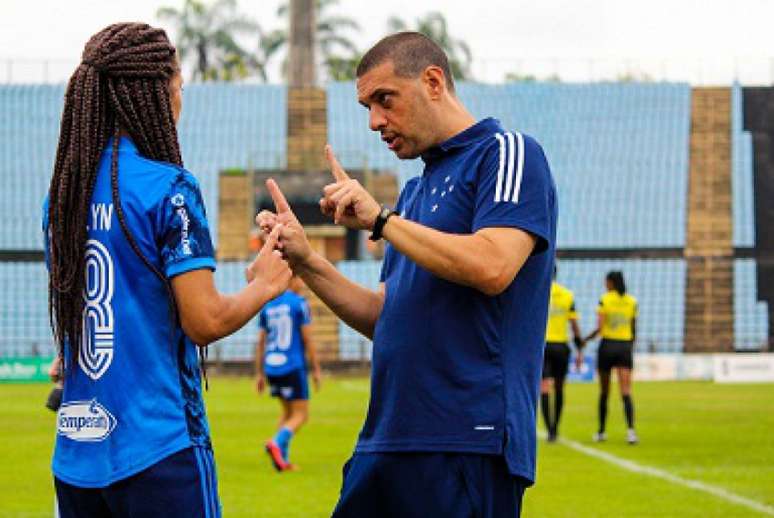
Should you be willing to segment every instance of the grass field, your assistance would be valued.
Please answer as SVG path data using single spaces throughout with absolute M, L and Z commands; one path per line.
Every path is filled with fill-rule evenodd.
M 595 424 L 596 386 L 569 385 L 561 434 L 572 443 L 540 444 L 538 484 L 526 492 L 523 517 L 747 517 L 774 514 L 774 385 L 725 385 L 685 382 L 679 383 L 641 383 L 635 386 L 635 400 L 641 444 L 635 447 L 625 445 L 621 401 L 612 397 L 607 444 L 595 445 L 590 440 Z M 248 379 L 214 378 L 206 395 L 218 468 L 221 498 L 225 517 L 328 517 L 337 499 L 342 465 L 350 454 L 366 408 L 369 383 L 364 379 L 326 379 L 322 392 L 313 396 L 311 423 L 293 442 L 291 455 L 302 471 L 276 475 L 261 449 L 262 441 L 272 433 L 277 413 L 277 402 L 256 396 Z M 52 517 L 52 488 L 49 467 L 55 417 L 43 407 L 48 385 L 0 385 L 0 517 Z M 726 490 L 725 499 L 648 473 L 636 473 L 578 450 L 578 444 L 687 480 Z M 734 494 L 762 505 L 758 511 L 733 500 Z

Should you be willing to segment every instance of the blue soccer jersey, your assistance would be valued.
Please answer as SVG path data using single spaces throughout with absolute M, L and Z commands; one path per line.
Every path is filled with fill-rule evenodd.
M 283 294 L 266 304 L 259 315 L 259 327 L 266 332 L 264 360 L 264 371 L 267 376 L 281 376 L 293 371 L 306 368 L 305 352 L 301 330 L 303 326 L 311 323 L 309 307 L 305 298 L 287 289 Z
M 83 339 L 76 359 L 66 350 L 63 402 L 57 417 L 57 435 L 52 467 L 56 478 L 79 487 L 103 487 L 132 475 L 185 448 L 209 444 L 209 431 L 201 395 L 197 348 L 183 332 L 172 310 L 172 302 L 164 283 L 142 261 L 132 249 L 121 228 L 111 193 L 111 143 L 102 154 L 91 203 L 86 248 L 86 279 Z M 122 137 L 119 149 L 119 192 L 126 223 L 144 256 L 167 278 L 196 269 L 215 269 L 215 260 L 203 202 L 197 180 L 181 167 L 142 158 L 131 140 Z M 44 208 L 44 233 L 48 228 L 48 211 Z
M 523 229 L 537 238 L 536 247 L 508 288 L 498 296 L 489 296 L 477 290 L 436 277 L 387 244 L 381 279 L 386 284 L 386 297 L 374 334 L 371 398 L 367 417 L 356 448 L 357 452 L 446 451 L 504 455 L 511 473 L 534 481 L 536 445 L 535 428 L 536 403 L 540 381 L 556 231 L 557 205 L 554 183 L 543 150 L 533 138 L 504 130 L 498 121 L 487 118 L 424 154 L 425 168 L 423 175 L 406 183 L 396 208 L 404 218 L 450 234 L 471 234 L 486 227 L 507 227 Z

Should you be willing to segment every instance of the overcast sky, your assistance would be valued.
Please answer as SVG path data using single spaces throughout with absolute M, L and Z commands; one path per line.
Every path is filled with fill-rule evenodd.
M 341 0 L 334 11 L 354 18 L 362 25 L 362 32 L 351 36 L 361 48 L 366 48 L 386 32 L 386 19 L 394 14 L 410 21 L 429 11 L 438 10 L 445 14 L 452 34 L 466 41 L 473 51 L 475 78 L 486 81 L 500 81 L 507 72 L 516 71 L 544 76 L 557 73 L 567 80 L 581 80 L 628 71 L 647 74 L 652 77 L 708 83 L 729 82 L 736 76 L 746 83 L 770 83 L 774 74 L 774 41 L 771 26 L 774 21 L 774 1 L 766 0 L 530 0 L 393 0 L 379 3 L 360 0 Z M 163 5 L 181 6 L 183 0 L 0 0 L 0 82 L 5 82 L 10 71 L 13 81 L 40 81 L 44 72 L 40 63 L 25 64 L 25 60 L 51 60 L 48 70 L 48 80 L 61 80 L 69 74 L 89 36 L 111 22 L 135 20 L 161 25 L 155 16 L 156 10 Z M 278 0 L 240 0 L 240 10 L 258 21 L 265 30 L 279 27 L 281 22 L 275 15 Z M 15 61 L 12 69 L 8 65 L 8 59 Z

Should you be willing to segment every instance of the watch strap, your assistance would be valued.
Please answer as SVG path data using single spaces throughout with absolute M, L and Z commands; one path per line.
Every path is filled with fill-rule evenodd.
M 398 213 L 389 208 L 383 206 L 381 211 L 377 216 L 374 222 L 372 233 L 368 238 L 372 241 L 377 241 L 382 239 L 382 233 L 385 225 L 388 219 L 392 216 Z

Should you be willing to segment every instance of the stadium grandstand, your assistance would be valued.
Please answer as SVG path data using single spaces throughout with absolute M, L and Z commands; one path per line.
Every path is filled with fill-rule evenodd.
M 638 352 L 720 352 L 772 350 L 771 321 L 774 310 L 774 236 L 769 206 L 762 201 L 774 195 L 771 155 L 773 88 L 694 88 L 684 83 L 586 83 L 533 82 L 496 85 L 462 83 L 458 94 L 477 117 L 498 114 L 504 125 L 532 135 L 543 144 L 552 167 L 560 196 L 559 245 L 559 280 L 575 290 L 583 329 L 593 328 L 596 302 L 607 270 L 622 269 L 641 303 Z M 0 93 L 0 212 L 0 357 L 52 356 L 53 349 L 48 322 L 46 277 L 40 227 L 42 203 L 52 172 L 64 86 L 60 85 L 2 85 Z M 184 112 L 179 128 L 185 166 L 200 179 L 219 257 L 216 281 L 223 291 L 235 291 L 243 282 L 250 218 L 241 213 L 236 242 L 246 253 L 222 253 L 229 245 L 221 223 L 229 222 L 228 178 L 251 182 L 250 212 L 261 203 L 260 178 L 272 173 L 283 186 L 285 171 L 299 169 L 288 157 L 292 147 L 294 91 L 284 85 L 196 84 L 186 87 Z M 345 168 L 360 171 L 372 184 L 396 184 L 383 198 L 389 199 L 405 181 L 421 172 L 421 161 L 398 161 L 366 127 L 366 112 L 356 104 L 354 83 L 331 83 L 314 99 L 320 115 L 318 141 L 330 140 Z M 315 304 L 325 361 L 359 361 L 369 358 L 369 343 Z M 338 257 L 340 269 L 357 282 L 373 286 L 378 282 L 379 265 L 356 235 L 347 235 Z M 253 357 L 255 327 L 249 326 L 215 346 L 210 356 L 222 361 L 245 361 Z
M 528 517 L 774 517 L 774 101 L 774 56 L 764 34 L 774 7 L 668 2 L 492 2 L 474 6 L 457 2 L 376 3 L 311 0 L 145 0 L 117 7 L 109 2 L 21 2 L 3 9 L 6 44 L 0 59 L 0 440 L 0 516 L 61 516 L 84 511 L 81 499 L 71 504 L 66 485 L 109 506 L 114 493 L 131 509 L 169 497 L 164 470 L 190 446 L 207 516 L 286 518 L 329 516 L 349 486 L 384 516 L 429 516 L 486 512 L 499 475 L 477 485 L 484 465 L 526 476 L 508 464 L 511 449 L 527 455 L 535 473 L 514 482 L 534 481 L 518 513 Z M 173 208 L 183 256 L 204 240 L 200 225 L 206 220 L 214 246 L 216 288 L 236 298 L 190 296 L 203 290 L 178 276 L 173 289 L 181 321 L 208 324 L 210 317 L 188 318 L 188 301 L 255 303 L 263 287 L 244 278 L 267 237 L 254 223 L 261 209 L 277 210 L 265 180 L 275 178 L 314 249 L 354 282 L 377 291 L 387 240 L 402 248 L 400 238 L 369 241 L 369 232 L 335 224 L 319 210 L 323 187 L 343 177 L 323 153 L 327 142 L 345 170 L 381 204 L 393 208 L 402 189 L 426 169 L 423 160 L 398 160 L 392 129 L 422 126 L 398 81 L 396 105 L 361 79 L 362 107 L 357 99 L 356 68 L 384 29 L 420 31 L 445 45 L 457 96 L 476 120 L 495 116 L 511 134 L 501 141 L 494 202 L 536 181 L 535 156 L 515 133 L 531 136 L 542 146 L 556 185 L 558 208 L 556 243 L 556 269 L 547 327 L 529 316 L 547 287 L 550 261 L 536 256 L 542 279 L 534 282 L 535 267 L 524 268 L 506 291 L 463 315 L 469 299 L 443 283 L 469 284 L 470 276 L 453 277 L 424 292 L 424 275 L 393 276 L 375 344 L 343 322 L 311 290 L 295 285 L 235 333 L 200 349 L 185 340 L 174 355 L 161 336 L 169 321 L 147 319 L 162 302 L 139 281 L 109 304 L 121 310 L 122 334 L 96 331 L 63 381 L 50 325 L 43 210 L 54 168 L 68 78 L 100 74 L 105 85 L 121 83 L 81 46 L 90 33 L 129 14 L 156 26 L 153 12 L 175 46 L 180 72 L 169 79 L 172 100 L 182 91 L 182 111 L 171 101 L 184 167 L 198 179 L 206 214 L 181 190 L 159 196 L 158 207 Z M 431 211 L 465 191 L 446 174 L 429 176 L 402 207 Z M 128 232 L 111 235 L 111 268 L 87 268 L 87 285 L 111 286 L 140 259 L 122 254 Z M 379 302 L 336 282 L 318 291 L 359 310 Z M 109 464 L 119 474 L 86 483 L 60 475 L 59 465 L 97 472 Z M 442 491 L 462 498 L 444 513 L 424 481 L 442 482 L 456 476 Z M 139 53 L 128 66 L 158 66 L 155 46 L 129 42 Z M 353 459 L 370 449 L 386 462 L 374 478 Z M 161 34 L 132 24 L 99 43 L 109 51 L 122 34 Z M 326 53 L 326 42 L 350 35 L 353 51 Z M 109 340 L 130 345 L 97 352 L 105 367 L 89 365 L 89 354 Z M 479 240 L 467 240 L 462 248 L 479 275 Z M 480 177 L 474 219 L 489 211 Z M 455 461 L 413 470 L 409 457 Z M 482 226 L 513 224 L 541 234 L 524 221 L 497 217 Z M 185 331 L 200 344 L 227 334 L 208 332 Z M 210 247 L 204 246 L 194 268 L 210 266 Z M 121 197 L 131 170 L 122 166 L 116 197 Z M 207 39 L 219 44 L 204 61 L 199 47 Z M 105 289 L 92 296 L 99 309 L 114 291 Z M 157 245 L 161 254 L 179 239 L 168 234 Z M 140 467 L 155 441 L 164 451 Z M 176 415 L 169 436 L 151 437 Z M 500 245 L 486 265 L 502 266 Z M 114 375 L 95 383 L 115 357 Z M 368 127 L 383 120 L 385 141 Z M 442 109 L 455 113 L 454 100 L 444 94 Z M 481 234 L 502 241 L 508 233 L 500 229 Z M 515 516 L 508 503 L 490 516 Z M 192 515 L 164 502 L 164 512 Z M 542 363 L 535 352 L 547 342 Z

